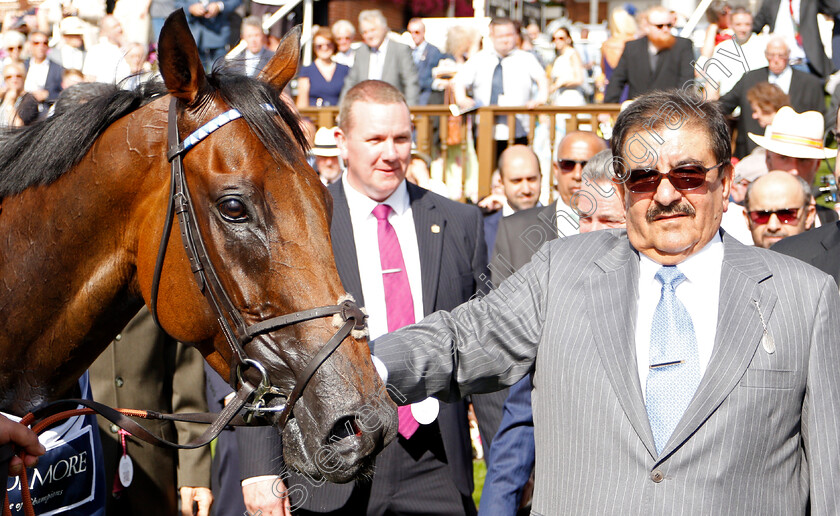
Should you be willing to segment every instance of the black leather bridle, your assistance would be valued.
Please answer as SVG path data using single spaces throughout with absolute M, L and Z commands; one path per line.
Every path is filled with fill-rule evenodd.
M 151 292 L 150 307 L 154 320 L 159 324 L 156 311 L 161 272 L 174 216 L 177 212 L 183 245 L 199 288 L 207 300 L 232 352 L 230 385 L 235 390 L 241 384 L 234 401 L 247 410 L 246 421 L 250 422 L 254 416 L 265 417 L 269 414 L 280 412 L 276 424 L 281 431 L 285 426 L 294 406 L 308 383 L 319 368 L 337 349 L 351 331 L 364 329 L 366 316 L 353 300 L 346 300 L 336 305 L 323 306 L 276 317 L 251 325 L 247 324 L 222 285 L 209 257 L 196 218 L 184 172 L 182 156 L 196 144 L 227 123 L 241 117 L 239 111 L 232 109 L 218 116 L 194 132 L 181 144 L 177 124 L 177 99 L 172 98 L 169 106 L 168 119 L 168 159 L 171 164 L 171 184 L 167 212 L 156 263 Z M 338 314 L 344 323 L 327 343 L 314 355 L 298 378 L 291 392 L 286 394 L 271 384 L 266 370 L 262 364 L 248 357 L 244 347 L 256 337 L 297 323 Z M 260 384 L 254 387 L 243 377 L 242 372 L 251 367 L 257 369 L 261 376 Z M 282 398 L 286 401 L 281 405 L 274 404 L 270 406 L 267 399 Z M 265 109 L 273 111 L 273 106 L 266 105 Z

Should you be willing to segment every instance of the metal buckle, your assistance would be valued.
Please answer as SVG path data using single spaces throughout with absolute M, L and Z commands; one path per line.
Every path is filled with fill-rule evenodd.
M 251 424 L 254 418 L 260 416 L 270 413 L 285 411 L 287 406 L 285 403 L 280 406 L 271 407 L 266 404 L 265 397 L 268 394 L 275 396 L 286 398 L 279 389 L 271 385 L 267 372 L 263 365 L 257 361 L 252 359 L 246 358 L 243 362 L 237 365 L 236 372 L 237 378 L 240 384 L 245 385 L 250 385 L 243 377 L 241 373 L 241 368 L 243 363 L 257 369 L 261 376 L 260 384 L 253 390 L 253 401 L 243 407 L 246 413 L 243 417 L 246 423 Z

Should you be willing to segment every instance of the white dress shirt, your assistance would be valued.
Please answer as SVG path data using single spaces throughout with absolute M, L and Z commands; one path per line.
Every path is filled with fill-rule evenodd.
M 49 69 L 49 59 L 44 59 L 41 64 L 36 64 L 34 59 L 30 59 L 29 66 L 26 75 L 24 86 L 24 90 L 31 93 L 40 90 L 45 89 L 46 82 Z
M 370 48 L 370 53 L 368 77 L 369 80 L 381 80 L 383 71 L 385 58 L 387 51 L 389 38 L 386 36 L 378 49 Z
M 556 201 L 556 225 L 559 237 L 562 237 L 579 234 L 579 216 L 576 211 L 566 204 L 561 197 L 558 197 Z
M 790 94 L 790 88 L 792 76 L 792 69 L 787 65 L 782 72 L 777 75 L 772 73 L 768 71 L 768 81 L 770 84 L 774 84 L 784 91 L 786 94 Z
M 720 235 L 716 234 L 712 240 L 702 249 L 676 266 L 687 277 L 675 290 L 676 296 L 684 305 L 692 320 L 696 336 L 699 357 L 701 378 L 707 368 L 714 346 L 716 336 L 722 265 L 724 250 Z M 654 312 L 660 300 L 662 284 L 655 278 L 655 274 L 663 266 L 640 253 L 639 295 L 638 299 L 635 338 L 638 370 L 642 394 L 646 397 L 646 381 L 650 366 L 649 359 L 651 332 Z
M 365 307 L 369 316 L 368 323 L 371 341 L 388 332 L 387 314 L 378 238 L 378 221 L 371 212 L 379 204 L 351 186 L 345 171 L 342 183 L 349 209 L 354 238 Z M 404 180 L 394 193 L 382 203 L 391 206 L 392 211 L 388 219 L 397 234 L 410 285 L 414 307 L 415 321 L 419 321 L 424 317 L 422 290 L 422 281 L 418 242 L 407 188 Z
M 804 50 L 797 42 L 795 36 L 796 31 L 794 24 L 799 24 L 801 0 L 792 0 L 793 17 L 791 17 L 791 9 L 790 0 L 779 0 L 780 3 L 775 22 L 771 32 L 775 35 L 782 37 L 787 44 L 790 50 L 790 61 L 801 59 L 807 61 L 807 58 Z

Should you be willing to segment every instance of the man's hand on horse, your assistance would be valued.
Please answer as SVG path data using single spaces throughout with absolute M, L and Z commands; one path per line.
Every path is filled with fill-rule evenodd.
M 39 442 L 36 434 L 29 428 L 19 423 L 12 421 L 5 417 L 0 415 L 0 444 L 14 443 L 22 449 L 25 453 L 23 460 L 18 456 L 13 457 L 10 462 L 8 471 L 9 475 L 16 476 L 21 474 L 24 467 L 29 468 L 34 467 L 37 463 L 37 457 L 44 454 L 46 450 L 43 445 Z
M 190 487 L 184 486 L 179 488 L 181 503 L 181 516 L 209 516 L 211 507 L 214 500 L 212 492 L 209 488 L 203 487 Z M 194 506 L 197 506 L 197 510 L 194 510 Z
M 286 493 L 286 487 L 282 480 L 278 477 L 267 477 L 267 478 L 243 485 L 242 487 L 245 506 L 247 511 L 252 514 L 261 514 L 261 516 L 291 516 L 290 502 Z

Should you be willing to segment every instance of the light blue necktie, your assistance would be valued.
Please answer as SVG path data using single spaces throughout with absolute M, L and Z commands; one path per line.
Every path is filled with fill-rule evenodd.
M 699 358 L 695 332 L 691 318 L 685 307 L 675 294 L 676 287 L 687 278 L 674 266 L 664 266 L 654 275 L 662 284 L 661 297 L 654 313 L 651 332 L 649 361 L 650 365 L 646 385 L 646 407 L 657 450 L 660 454 L 688 406 L 701 380 Z

